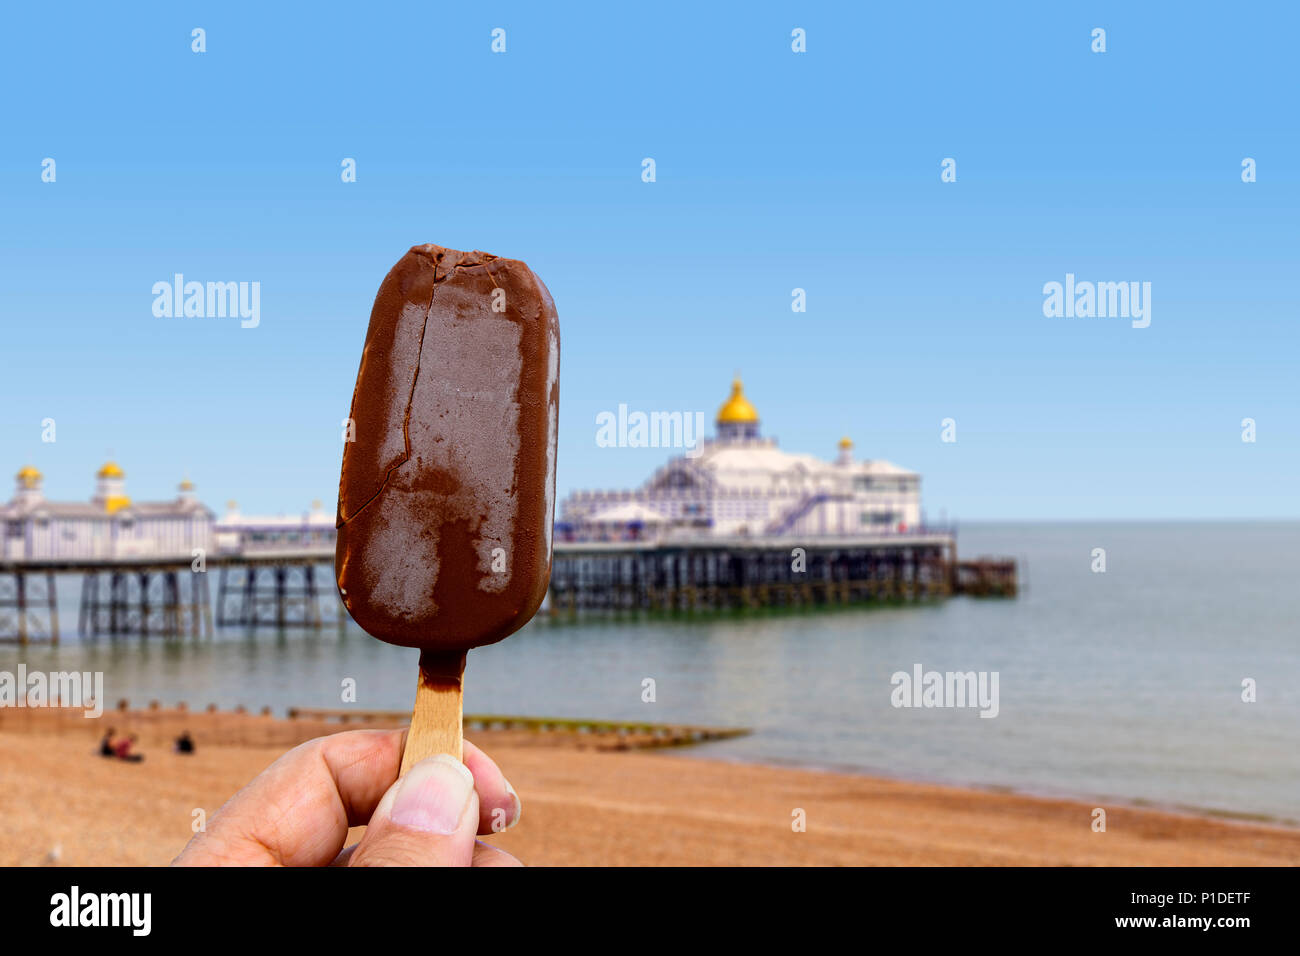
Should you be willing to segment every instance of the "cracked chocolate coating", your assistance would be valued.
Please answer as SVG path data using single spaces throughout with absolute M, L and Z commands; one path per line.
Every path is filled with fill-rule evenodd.
M 506 638 L 530 619 L 545 595 L 550 573 L 558 405 L 559 321 L 549 292 L 524 262 L 423 244 L 412 248 L 388 273 L 375 299 L 352 404 L 355 439 L 344 446 L 337 517 L 336 575 L 343 602 L 358 625 L 381 641 L 433 651 L 462 651 Z

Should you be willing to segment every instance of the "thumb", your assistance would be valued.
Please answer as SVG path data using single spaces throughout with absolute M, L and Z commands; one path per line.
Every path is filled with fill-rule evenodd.
M 479 818 L 478 800 L 472 774 L 464 764 L 448 754 L 440 754 L 418 762 L 384 794 L 372 816 L 363 837 L 350 859 L 350 866 L 470 866 L 472 861 Z

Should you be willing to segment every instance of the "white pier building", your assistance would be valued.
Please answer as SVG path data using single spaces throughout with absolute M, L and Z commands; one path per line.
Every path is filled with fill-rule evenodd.
M 843 437 L 834 461 L 779 450 L 775 439 L 761 437 L 759 417 L 737 378 L 716 419 L 716 436 L 661 467 L 639 489 L 573 492 L 561 505 L 556 541 L 611 541 L 674 537 L 751 537 L 755 538 L 859 536 L 914 531 L 921 525 L 920 475 L 882 459 L 855 460 L 852 440 Z
M 182 480 L 175 500 L 156 502 L 133 502 L 125 493 L 124 472 L 115 462 L 108 462 L 98 471 L 95 494 L 88 502 L 59 502 L 46 500 L 42 492 L 43 475 L 30 464 L 17 472 L 14 499 L 0 506 L 0 558 L 7 560 L 66 559 L 90 559 L 128 557 L 190 557 L 194 548 L 209 548 L 214 514 L 196 499 L 194 483 Z
M 260 552 L 319 551 L 332 553 L 336 538 L 335 513 L 323 511 L 320 500 L 314 500 L 310 511 L 296 515 L 243 515 L 236 501 L 227 502 L 228 512 L 214 526 L 214 543 L 219 553 L 255 554 Z

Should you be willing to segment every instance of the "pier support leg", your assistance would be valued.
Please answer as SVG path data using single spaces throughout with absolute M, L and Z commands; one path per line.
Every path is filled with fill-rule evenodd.
M 16 575 L 15 583 L 16 589 L 17 634 L 18 642 L 24 645 L 28 643 L 28 629 L 25 574 L 20 570 Z
M 50 639 L 53 644 L 59 644 L 59 626 L 55 577 L 54 572 L 47 572 L 46 580 L 49 616 L 50 620 Z
M 83 637 L 87 635 L 87 617 L 89 606 L 91 574 L 83 575 L 80 593 L 78 623 L 78 635 Z
M 256 623 L 257 615 L 255 604 L 256 568 L 249 566 L 244 569 L 245 576 L 243 592 L 243 604 L 240 610 L 239 623 L 246 627 Z
M 206 627 L 206 636 L 213 637 L 215 632 L 210 596 L 208 575 L 205 573 L 200 575 L 200 601 Z
M 322 617 L 320 605 L 320 597 L 316 586 L 315 575 L 316 567 L 309 563 L 305 568 L 305 576 L 306 606 L 304 610 L 304 617 L 309 626 L 319 629 L 322 625 Z
M 191 570 L 189 589 L 189 630 L 191 638 L 199 637 L 201 628 L 200 613 L 199 590 L 200 585 L 198 572 Z
M 140 634 L 144 636 L 149 635 L 149 611 L 150 607 L 148 593 L 148 576 L 144 574 L 137 574 L 136 581 L 138 590 L 139 628 Z M 128 618 L 130 613 L 128 603 Z
M 182 623 L 183 607 L 181 603 L 178 574 L 174 571 L 168 571 L 163 578 L 164 596 L 164 628 L 167 636 L 178 637 L 183 634 Z
M 217 608 L 216 615 L 216 623 L 220 626 L 225 626 L 226 622 L 225 617 L 225 605 L 227 589 L 227 575 L 228 569 L 224 566 L 219 568 Z
M 286 581 L 287 569 L 278 565 L 274 570 L 275 590 L 275 616 L 277 629 L 284 629 L 286 621 Z

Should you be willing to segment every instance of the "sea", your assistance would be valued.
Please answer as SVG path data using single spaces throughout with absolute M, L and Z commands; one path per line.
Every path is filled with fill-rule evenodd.
M 704 758 L 807 767 L 1135 805 L 1149 805 L 1300 826 L 1300 522 L 964 523 L 957 534 L 961 556 L 1006 555 L 1019 560 L 1022 591 L 1013 599 L 956 597 L 922 604 L 718 615 L 561 619 L 541 615 L 507 641 L 471 652 L 466 677 L 465 712 L 677 722 L 750 728 L 747 736 L 672 751 Z M 357 708 L 403 710 L 413 701 L 417 652 L 377 642 L 349 623 L 320 631 L 222 630 L 208 638 L 81 638 L 66 632 L 60 644 L 0 645 L 0 669 L 103 671 L 106 700 L 246 708 L 343 707 L 344 686 L 354 686 Z M 917 670 L 997 676 L 997 716 L 982 717 L 978 706 L 902 706 L 901 675 Z M 78 581 L 59 581 L 64 631 L 75 630 Z

